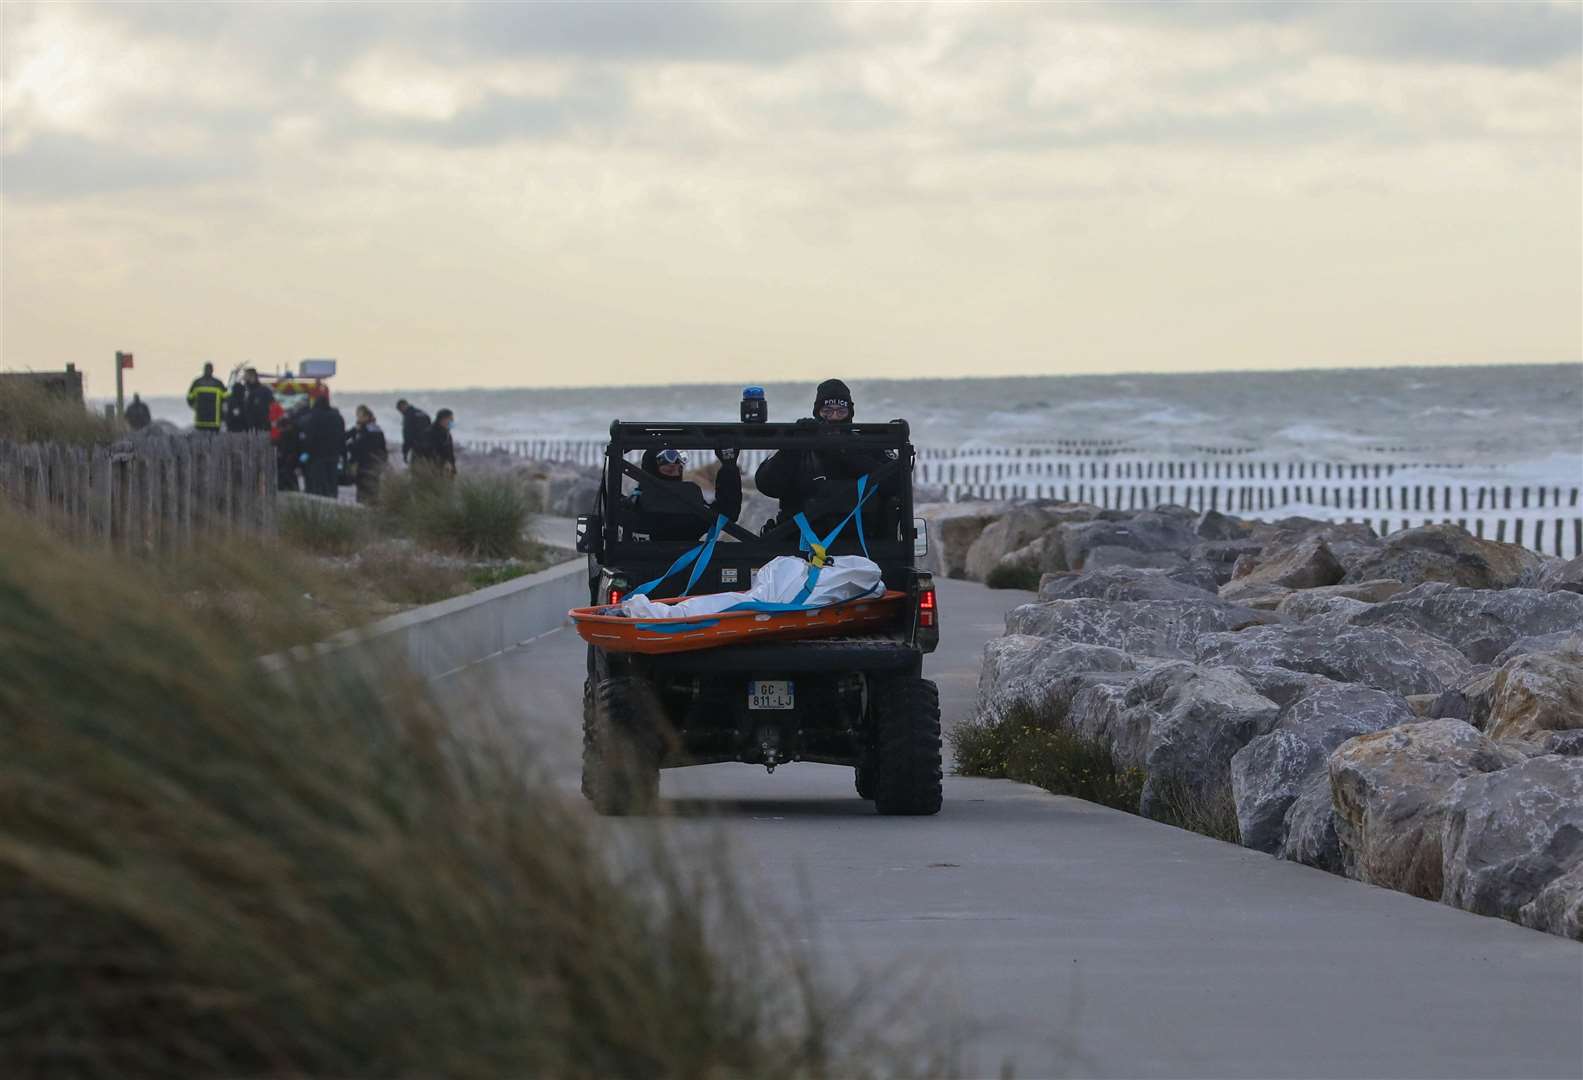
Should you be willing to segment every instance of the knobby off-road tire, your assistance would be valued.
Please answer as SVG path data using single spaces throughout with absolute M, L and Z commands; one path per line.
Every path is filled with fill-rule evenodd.
M 873 768 L 873 797 L 878 813 L 900 815 L 931 815 L 939 812 L 942 802 L 942 749 L 939 697 L 935 683 L 920 678 L 899 678 L 887 681 L 875 697 L 876 753 Z
M 659 766 L 663 751 L 658 700 L 646 681 L 636 678 L 617 678 L 600 681 L 597 685 L 585 682 L 582 791 L 598 812 L 609 816 L 648 813 L 657 801 Z
M 858 796 L 862 799 L 872 801 L 875 796 L 875 776 L 876 770 L 872 760 L 855 766 L 855 786 Z

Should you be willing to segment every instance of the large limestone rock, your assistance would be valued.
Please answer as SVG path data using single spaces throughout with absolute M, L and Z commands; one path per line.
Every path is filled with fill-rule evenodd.
M 1283 836 L 1278 852 L 1282 858 L 1338 874 L 1345 872 L 1338 834 L 1329 775 L 1327 769 L 1319 769 L 1311 776 L 1289 808 L 1283 823 Z
M 1554 879 L 1541 890 L 1536 898 L 1519 910 L 1518 921 L 1531 928 L 1583 941 L 1583 863 L 1578 863 L 1567 873 Z
M 1315 595 L 1328 593 L 1324 588 L 1292 593 L 1283 598 L 1276 609 L 1277 613 L 1288 622 L 1299 623 L 1311 623 L 1333 631 L 1348 624 L 1351 617 L 1368 608 L 1369 604 L 1365 601 L 1337 595 Z
M 1357 879 L 1430 899 L 1440 899 L 1443 885 L 1442 827 L 1453 804 L 1452 789 L 1464 778 L 1506 769 L 1524 760 L 1522 754 L 1501 747 L 1465 723 L 1453 720 L 1428 720 L 1350 739 L 1331 755 L 1328 766 L 1341 858 L 1346 872 Z
M 1117 568 L 1155 569 L 1174 570 L 1185 566 L 1187 561 L 1181 554 L 1169 551 L 1149 552 L 1116 545 L 1102 545 L 1090 549 L 1084 563 L 1084 571 Z
M 1583 594 L 1511 588 L 1500 591 L 1460 587 L 1438 582 L 1419 585 L 1354 615 L 1349 621 L 1354 626 L 1406 629 L 1424 633 L 1453 644 L 1475 663 L 1489 663 L 1519 639 L 1560 632 L 1583 631 Z
M 1375 628 L 1343 627 L 1334 631 L 1308 623 L 1294 625 L 1256 626 L 1238 633 L 1206 633 L 1197 641 L 1196 656 L 1200 663 L 1240 667 L 1267 665 L 1304 671 L 1345 683 L 1355 683 L 1404 696 L 1439 692 L 1469 679 L 1472 669 L 1465 657 L 1442 641 L 1419 634 Z
M 1307 589 L 1333 585 L 1341 581 L 1345 574 L 1345 570 L 1322 537 L 1310 535 L 1288 544 L 1266 546 L 1252 569 L 1226 587 L 1246 587 L 1258 585 L 1277 585 L 1292 589 Z
M 1042 581 L 1039 593 L 1040 600 L 1087 598 L 1111 600 L 1184 600 L 1215 601 L 1214 576 L 1198 568 L 1185 567 L 1178 571 L 1111 567 L 1105 569 L 1046 576 Z
M 1081 598 L 1024 604 L 1007 613 L 1007 633 L 1033 635 L 1066 642 L 1109 646 L 1136 655 L 1176 659 L 1191 659 L 1197 643 L 1203 635 L 1255 626 L 1271 620 L 1273 616 L 1210 600 L 1115 601 Z
M 1066 714 L 1072 696 L 1102 675 L 1131 674 L 1137 667 L 1137 661 L 1119 650 L 1098 646 L 1060 642 L 1044 638 L 1013 634 L 990 640 L 986 645 L 979 680 L 978 714 L 982 717 L 1000 717 L 1021 709 L 1059 720 Z
M 1478 539 L 1456 524 L 1435 524 L 1391 534 L 1379 551 L 1349 567 L 1347 581 L 1359 581 L 1377 578 L 1391 578 L 1413 585 L 1436 581 L 1477 589 L 1503 589 L 1535 584 L 1543 565 L 1540 557 L 1518 545 Z
M 1060 526 L 1059 533 L 1067 567 L 1074 570 L 1084 569 L 1089 552 L 1098 547 L 1121 547 L 1143 552 L 1171 552 L 1185 556 L 1200 540 L 1178 514 L 1160 511 L 1144 511 L 1123 520 L 1101 520 Z
M 1502 740 L 1515 739 L 1542 743 L 1550 733 L 1583 729 L 1583 656 L 1576 652 L 1524 654 L 1509 661 L 1497 672 L 1485 731 L 1492 738 Z
M 1213 569 L 1217 585 L 1222 585 L 1232 580 L 1236 565 L 1246 557 L 1248 566 L 1256 565 L 1257 556 L 1263 552 L 1264 542 L 1250 539 L 1234 540 L 1212 540 L 1197 544 L 1188 553 L 1189 562 L 1203 564 Z
M 1469 776 L 1455 783 L 1442 830 L 1444 902 L 1478 913 L 1516 920 L 1550 883 L 1583 866 L 1583 759 L 1542 755 L 1504 770 Z
M 1318 609 L 1332 598 L 1343 598 L 1367 604 L 1378 604 L 1406 590 L 1404 583 L 1390 579 L 1379 579 L 1371 581 L 1344 583 L 1304 589 L 1294 595 L 1282 611 L 1301 619 L 1308 612 Z
M 1302 697 L 1283 710 L 1273 730 L 1248 742 L 1231 760 L 1231 779 L 1243 845 L 1271 853 L 1278 852 L 1285 838 L 1285 818 L 1291 806 L 1316 776 L 1324 774 L 1328 755 L 1348 739 L 1414 721 L 1416 716 L 1401 697 L 1364 687 L 1332 683 Z
M 1557 559 L 1548 560 L 1541 571 L 1538 586 L 1547 591 L 1566 591 L 1583 594 L 1583 554 L 1568 561 Z
M 1194 526 L 1196 535 L 1206 541 L 1232 541 L 1245 539 L 1251 535 L 1253 528 L 1251 524 L 1233 516 L 1214 510 L 1205 510 L 1198 518 Z
M 926 520 L 929 536 L 929 549 L 920 567 L 941 576 L 957 579 L 964 578 L 967 553 L 984 529 L 1006 512 L 1004 504 L 970 502 L 930 504 L 916 507 L 915 514 Z
M 1054 523 L 1053 517 L 1045 508 L 1034 505 L 1014 505 L 1001 517 L 984 527 L 967 552 L 964 565 L 965 576 L 970 580 L 983 581 L 1005 555 L 1025 547 L 1043 535 Z
M 1072 698 L 1068 724 L 1080 734 L 1109 743 L 1118 763 L 1147 771 L 1139 812 L 1156 817 L 1164 807 L 1165 793 L 1172 787 L 1203 795 L 1226 783 L 1231 757 L 1250 740 L 1268 730 L 1277 717 L 1279 707 L 1256 692 L 1238 672 L 1179 663 L 1161 665 L 1128 682 L 1089 685 Z
M 1498 667 L 1517 657 L 1536 653 L 1583 652 L 1583 630 L 1576 631 L 1561 631 L 1548 634 L 1519 638 L 1496 656 L 1493 662 Z
M 1299 517 L 1290 517 L 1271 524 L 1255 523 L 1251 536 L 1272 548 L 1288 547 L 1306 538 L 1323 540 L 1335 558 L 1350 572 L 1354 567 L 1375 554 L 1382 546 L 1382 542 L 1370 525 L 1359 523 L 1338 523 Z

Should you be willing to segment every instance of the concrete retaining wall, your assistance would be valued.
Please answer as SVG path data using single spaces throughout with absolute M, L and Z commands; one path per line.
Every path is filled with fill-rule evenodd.
M 561 565 L 459 597 L 403 612 L 362 628 L 346 632 L 320 644 L 262 658 L 270 670 L 283 670 L 291 660 L 345 653 L 377 666 L 400 665 L 426 679 L 435 679 L 505 651 L 566 624 L 568 609 L 588 603 L 587 562 L 582 556 Z

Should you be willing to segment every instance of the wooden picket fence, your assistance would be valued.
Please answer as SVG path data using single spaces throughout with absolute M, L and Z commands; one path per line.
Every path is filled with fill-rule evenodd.
M 185 548 L 201 535 L 233 533 L 273 534 L 276 522 L 277 465 L 275 452 L 266 433 L 222 434 L 141 435 L 112 444 L 91 447 L 0 442 L 0 506 L 43 519 L 70 538 L 139 553 Z

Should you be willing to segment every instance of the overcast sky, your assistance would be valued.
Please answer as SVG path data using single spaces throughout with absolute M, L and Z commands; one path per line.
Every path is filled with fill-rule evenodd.
M 347 386 L 553 385 L 798 378 L 836 371 L 871 377 L 1556 361 L 1583 358 L 1583 7 L 1575 3 L 746 5 L 38 5 L 3 3 L 3 367 L 87 366 L 103 394 L 115 348 L 136 351 L 135 386 L 149 393 L 183 389 L 203 359 L 274 366 L 305 356 L 337 356 Z

